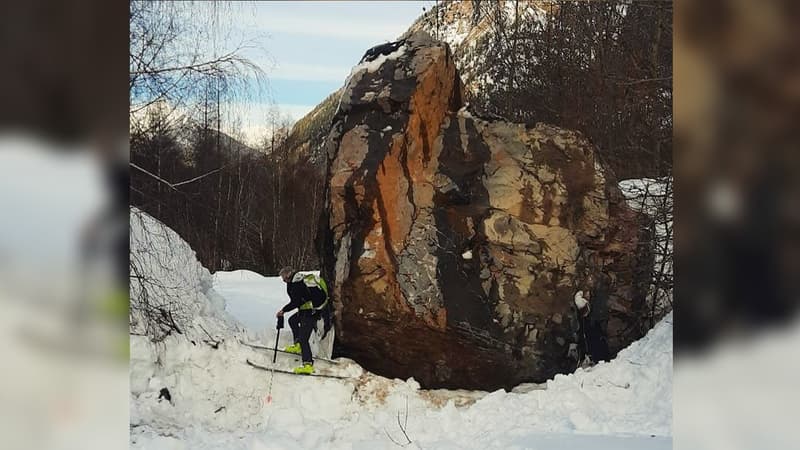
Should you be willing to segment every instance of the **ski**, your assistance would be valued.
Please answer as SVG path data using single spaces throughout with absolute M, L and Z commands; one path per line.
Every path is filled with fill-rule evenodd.
M 274 348 L 256 344 L 249 343 L 239 340 L 241 344 L 255 349 L 272 351 L 276 350 Z M 334 360 L 322 357 L 314 356 L 314 361 L 319 360 L 327 362 L 333 364 L 339 364 L 339 361 Z M 278 352 L 285 354 L 292 355 L 299 358 L 302 356 L 295 353 L 287 352 L 281 349 L 277 349 L 277 353 Z
M 298 374 L 288 370 L 280 369 L 276 368 L 272 368 L 255 363 L 247 359 L 246 361 L 251 367 L 267 371 L 271 371 L 293 375 L 301 376 L 316 377 L 321 377 L 337 379 L 352 379 L 352 377 L 335 375 L 322 373 L 302 374 Z

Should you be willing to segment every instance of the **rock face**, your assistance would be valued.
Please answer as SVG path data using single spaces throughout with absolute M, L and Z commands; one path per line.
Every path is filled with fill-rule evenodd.
M 414 377 L 425 387 L 486 389 L 509 388 L 523 381 L 543 381 L 556 373 L 573 371 L 577 361 L 569 355 L 570 345 L 578 342 L 578 322 L 572 299 L 577 288 L 603 291 L 593 309 L 608 320 L 609 342 L 614 353 L 642 334 L 637 326 L 647 278 L 640 269 L 652 263 L 640 244 L 644 220 L 626 206 L 613 177 L 596 158 L 594 149 L 580 134 L 540 124 L 533 126 L 473 118 L 462 103 L 462 86 L 448 47 L 421 32 L 370 54 L 348 78 L 327 142 L 328 162 L 326 209 L 320 230 L 324 274 L 330 282 L 334 301 L 339 349 L 372 371 L 389 377 Z

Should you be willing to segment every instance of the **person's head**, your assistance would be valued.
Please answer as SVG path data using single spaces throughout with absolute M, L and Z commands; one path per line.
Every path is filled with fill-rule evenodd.
M 283 281 L 287 283 L 290 281 L 292 276 L 295 272 L 293 268 L 287 266 L 287 267 L 282 268 L 279 273 L 279 274 Z

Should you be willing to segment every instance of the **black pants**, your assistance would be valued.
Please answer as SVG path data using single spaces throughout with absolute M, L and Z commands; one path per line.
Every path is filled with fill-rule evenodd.
M 301 348 L 302 360 L 305 363 L 313 363 L 313 359 L 309 343 L 310 336 L 316 325 L 317 320 L 312 311 L 308 310 L 300 310 L 289 318 L 288 322 L 293 334 L 294 343 L 299 343 Z
M 607 326 L 605 323 L 587 318 L 582 318 L 581 324 L 588 352 L 594 362 L 604 361 L 609 361 L 611 357 L 605 330 Z

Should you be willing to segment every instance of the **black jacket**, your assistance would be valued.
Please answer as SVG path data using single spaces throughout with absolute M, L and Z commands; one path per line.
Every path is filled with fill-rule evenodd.
M 314 306 L 320 306 L 325 300 L 325 294 L 320 288 L 307 286 L 303 280 L 304 275 L 300 273 L 296 273 L 291 276 L 291 281 L 287 283 L 287 294 L 291 300 L 281 309 L 285 312 L 288 312 L 299 307 L 310 300 Z

